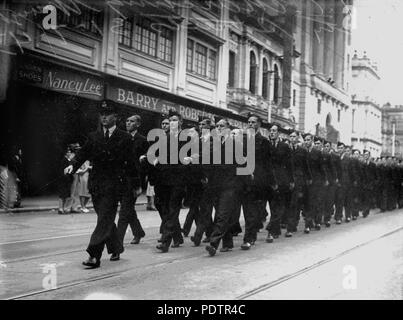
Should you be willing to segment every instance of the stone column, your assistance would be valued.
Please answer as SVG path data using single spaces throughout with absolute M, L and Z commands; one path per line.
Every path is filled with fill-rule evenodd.
M 336 1 L 335 10 L 335 25 L 334 48 L 336 52 L 334 56 L 333 78 L 335 81 L 336 86 L 340 89 L 343 87 L 342 78 L 344 71 L 344 66 L 345 44 L 345 31 L 343 27 L 343 3 Z
M 240 68 L 238 77 L 239 81 L 239 88 L 247 90 L 249 90 L 249 85 L 250 59 L 250 54 L 249 50 L 250 50 L 248 38 L 247 40 L 246 37 L 242 37 L 241 42 L 238 59 Z
M 217 71 L 217 82 L 216 105 L 222 108 L 226 108 L 226 99 L 228 78 L 229 64 L 229 41 L 227 41 L 219 47 L 218 56 Z M 219 36 L 224 39 L 229 39 L 229 30 L 227 22 L 229 18 L 228 13 L 228 9 L 229 5 L 227 4 L 228 0 L 225 0 L 224 3 L 221 3 L 221 15 L 219 25 Z
M 285 36 L 284 45 L 284 50 L 283 57 L 284 55 L 282 70 L 283 68 L 282 77 L 282 86 L 281 90 L 282 94 L 282 101 L 281 106 L 284 108 L 289 108 L 291 104 L 291 94 L 292 72 L 292 64 L 294 48 L 294 37 L 293 39 L 294 22 L 296 15 L 296 6 L 289 5 L 286 9 L 286 22 L 284 27 L 285 31 L 284 38 Z
M 118 15 L 118 13 L 106 6 L 104 16 L 103 38 L 102 47 L 102 59 L 101 57 L 103 71 L 107 73 L 117 75 L 119 66 L 118 67 L 119 59 L 118 55 L 119 27 L 117 26 L 121 25 L 121 21 L 118 19 L 124 19 Z
M 178 26 L 176 35 L 175 56 L 175 64 L 173 85 L 173 90 L 176 94 L 184 96 L 186 87 L 186 77 L 187 55 L 188 26 L 189 20 L 189 10 L 190 10 L 188 5 L 183 5 L 180 10 L 181 10 L 181 15 L 184 19 Z M 185 0 L 186 2 L 189 0 Z
M 334 70 L 334 56 L 338 53 L 335 50 L 335 31 L 334 27 L 335 23 L 335 15 L 336 7 L 335 0 L 327 0 L 325 10 L 325 21 L 326 25 L 325 26 L 324 37 L 325 41 L 324 43 L 325 47 L 324 54 L 324 73 L 326 77 L 333 78 Z
M 313 25 L 313 63 L 314 71 L 319 74 L 323 74 L 324 68 L 324 24 L 323 26 L 324 18 L 324 0 L 318 0 L 314 6 L 313 15 L 314 24 Z

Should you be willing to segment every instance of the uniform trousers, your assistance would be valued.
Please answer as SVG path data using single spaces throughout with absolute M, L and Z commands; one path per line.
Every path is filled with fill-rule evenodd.
M 137 216 L 136 210 L 135 209 L 135 205 L 137 198 L 134 193 L 134 188 L 129 187 L 122 195 L 120 203 L 121 203 L 119 214 L 118 224 L 117 226 L 119 239 L 121 243 L 123 243 L 126 232 L 128 225 L 130 225 L 132 232 L 133 236 L 141 238 L 145 236 L 145 233 Z
M 243 241 L 250 243 L 256 241 L 257 237 L 257 233 L 259 232 L 264 214 L 262 206 L 262 197 L 258 197 L 262 193 L 260 188 L 254 187 L 248 189 L 244 195 L 242 203 L 244 219 L 245 219 L 245 231 Z
M 267 232 L 271 234 L 277 236 L 281 235 L 281 221 L 283 216 L 288 210 L 290 199 L 291 192 L 288 185 L 280 185 L 276 191 L 272 191 L 269 201 L 270 205 L 270 209 L 271 213 L 270 220 L 266 228 Z
M 226 184 L 222 185 L 218 185 L 211 187 L 213 190 L 214 198 L 213 203 L 216 210 L 212 232 L 210 236 L 210 245 L 217 249 L 221 241 L 223 242 L 222 246 L 224 247 L 233 248 L 233 237 L 230 228 L 236 221 L 237 217 L 237 207 L 235 199 L 240 196 L 240 190 L 236 185 Z
M 170 246 L 172 240 L 175 242 L 183 242 L 179 220 L 179 216 L 182 205 L 182 201 L 185 195 L 185 186 L 181 185 L 158 185 L 158 183 L 155 187 L 156 200 L 156 206 L 160 214 L 162 220 L 160 229 L 162 233 L 161 243 L 166 246 Z
M 88 252 L 91 257 L 95 257 L 96 259 L 100 259 L 105 246 L 106 245 L 108 254 L 119 254 L 123 252 L 123 243 L 120 242 L 115 222 L 117 211 L 118 202 L 120 197 L 118 190 L 111 191 L 106 194 L 92 194 L 92 199 L 95 211 L 97 215 L 97 223 L 95 229 L 91 235 L 90 242 L 86 251 Z
M 300 217 L 300 213 L 304 208 L 306 202 L 307 192 L 307 187 L 303 185 L 296 184 L 295 189 L 291 192 L 290 209 L 288 210 L 287 225 L 287 231 L 292 232 L 296 232 Z
M 326 187 L 324 187 L 324 199 L 325 199 L 323 215 L 323 222 L 328 223 L 326 222 L 330 222 L 331 218 L 335 211 L 335 196 L 337 187 L 335 183 L 331 183 Z
M 201 196 L 199 207 L 199 214 L 196 218 L 196 229 L 194 235 L 196 242 L 200 242 L 205 232 L 207 238 L 209 238 L 212 232 L 213 226 L 212 214 L 213 208 L 213 200 L 215 193 L 215 189 L 210 186 L 206 185 L 202 187 Z
M 199 218 L 199 211 L 200 211 L 199 207 L 203 192 L 203 186 L 201 185 L 190 185 L 189 188 L 190 192 L 189 209 L 185 222 L 183 226 L 183 231 L 185 235 L 188 235 L 191 229 L 193 222 L 194 220 L 196 224 L 197 225 Z
M 314 181 L 308 188 L 307 205 L 307 209 L 305 215 L 305 227 L 312 228 L 314 223 L 317 224 L 321 223 L 322 215 L 323 217 L 324 203 L 324 189 L 326 188 L 323 183 L 318 181 Z
M 353 195 L 351 191 L 351 187 L 352 186 L 343 184 L 336 187 L 336 195 L 335 208 L 336 206 L 335 215 L 335 220 L 341 220 L 343 217 L 343 207 L 344 209 L 345 218 L 351 218 L 353 203 Z

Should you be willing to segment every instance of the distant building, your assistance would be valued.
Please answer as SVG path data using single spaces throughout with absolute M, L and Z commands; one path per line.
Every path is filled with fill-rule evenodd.
M 351 81 L 351 26 L 350 22 L 353 1 L 325 0 L 312 1 L 304 0 L 298 2 L 298 14 L 296 20 L 296 27 L 295 44 L 297 51 L 301 52 L 301 56 L 293 66 L 292 97 L 292 110 L 301 131 L 310 132 L 325 138 L 334 143 L 341 141 L 347 143 L 351 142 L 351 97 L 349 92 Z
M 382 111 L 379 104 L 379 100 L 376 95 L 378 90 L 380 80 L 377 65 L 369 59 L 365 53 L 360 58 L 356 52 L 352 59 L 352 81 L 351 85 L 352 103 L 352 131 L 351 144 L 356 148 L 362 151 L 365 149 L 369 150 L 373 156 L 380 156 L 382 149 Z
M 382 154 L 393 155 L 400 157 L 403 157 L 403 105 L 399 105 L 393 106 L 389 103 L 382 106 Z M 392 146 L 394 141 L 394 147 Z

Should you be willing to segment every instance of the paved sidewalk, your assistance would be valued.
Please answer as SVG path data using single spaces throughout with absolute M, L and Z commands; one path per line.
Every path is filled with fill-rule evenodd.
M 58 209 L 58 198 L 55 194 L 54 196 L 42 196 L 30 198 L 22 198 L 22 208 L 10 208 L 6 210 L 4 209 L 0 209 L 0 213 L 7 213 L 32 212 L 56 210 Z M 146 194 L 143 194 L 137 199 L 136 206 L 145 206 L 147 202 Z M 88 209 L 92 209 L 93 207 L 91 200 L 88 204 Z

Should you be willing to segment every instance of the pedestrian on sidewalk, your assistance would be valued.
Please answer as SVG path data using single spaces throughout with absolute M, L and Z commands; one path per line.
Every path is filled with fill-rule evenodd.
M 76 173 L 78 177 L 78 181 L 77 190 L 80 201 L 81 207 L 81 212 L 86 213 L 90 212 L 87 206 L 87 205 L 90 199 L 90 196 L 88 188 L 88 182 L 89 172 L 92 168 L 89 161 L 85 161 L 84 163 Z
M 72 160 L 74 155 L 70 147 L 68 147 L 64 156 L 61 162 L 59 171 L 63 176 L 59 179 L 58 188 L 59 204 L 58 209 L 58 214 L 68 214 L 71 206 L 71 191 L 72 185 L 74 178 L 72 174 L 65 175 L 63 173 L 65 168 L 72 164 Z

